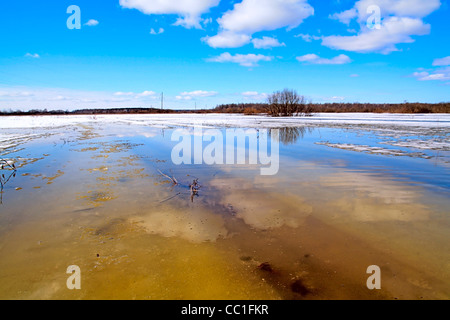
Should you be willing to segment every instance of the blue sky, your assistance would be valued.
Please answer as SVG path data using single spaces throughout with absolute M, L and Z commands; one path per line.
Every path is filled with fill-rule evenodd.
M 57 109 L 73 109 L 93 107 L 159 107 L 161 92 L 165 92 L 165 107 L 179 109 L 212 108 L 221 103 L 246 102 L 264 102 L 269 93 L 291 87 L 315 103 L 334 102 L 358 102 L 393 103 L 406 101 L 435 102 L 450 101 L 450 38 L 448 24 L 449 6 L 446 0 L 240 0 L 236 1 L 204 0 L 116 0 L 90 1 L 84 0 L 54 1 L 16 0 L 2 1 L 0 9 L 0 110 L 40 108 Z M 68 23 L 76 22 L 80 17 L 81 29 L 69 29 Z M 67 10 L 72 4 L 80 7 L 80 15 Z

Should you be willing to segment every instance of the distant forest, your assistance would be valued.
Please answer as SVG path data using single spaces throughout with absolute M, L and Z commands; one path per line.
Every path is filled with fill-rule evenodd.
M 304 105 L 305 115 L 311 115 L 317 113 L 450 113 L 450 103 L 440 103 L 436 104 L 416 103 L 388 104 L 351 103 L 336 103 L 314 104 L 310 103 Z M 221 113 L 238 113 L 250 115 L 255 114 L 266 113 L 269 106 L 268 104 L 226 104 L 217 106 L 212 112 Z
M 103 109 L 85 109 L 72 111 L 56 110 L 45 110 L 15 111 L 11 110 L 5 111 L 0 111 L 0 115 L 5 116 L 44 115 L 93 115 L 116 114 L 162 114 L 185 113 L 230 113 L 250 115 L 267 114 L 269 105 L 264 103 L 241 103 L 239 104 L 226 104 L 220 105 L 213 109 L 201 110 L 179 110 L 148 108 L 125 108 Z M 310 103 L 304 105 L 305 115 L 312 115 L 316 113 L 410 113 L 414 114 L 425 113 L 450 113 L 450 103 L 439 103 L 435 104 L 417 103 L 385 104 L 353 103 L 334 103 L 316 104 Z

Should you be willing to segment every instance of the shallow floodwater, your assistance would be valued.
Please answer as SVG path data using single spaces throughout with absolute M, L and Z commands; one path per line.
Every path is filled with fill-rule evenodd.
M 329 125 L 281 129 L 280 170 L 276 176 L 262 176 L 257 165 L 174 165 L 170 154 L 176 143 L 170 140 L 175 128 L 163 129 L 151 126 L 91 121 L 50 128 L 0 129 L 0 158 L 15 162 L 16 170 L 7 167 L 1 170 L 2 182 L 0 213 L 0 299 L 450 299 L 450 196 L 450 153 L 447 130 L 422 131 Z M 368 290 L 366 270 L 371 264 L 381 267 L 381 290 Z M 81 271 L 81 290 L 68 290 L 66 267 L 78 265 Z M 189 186 L 197 179 L 201 189 L 193 197 Z

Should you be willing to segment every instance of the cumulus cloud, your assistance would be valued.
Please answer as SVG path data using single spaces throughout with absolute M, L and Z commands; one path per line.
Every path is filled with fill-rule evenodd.
M 137 97 L 151 97 L 156 95 L 157 94 L 153 91 L 145 91 L 139 94 L 137 94 Z
M 205 42 L 214 47 L 221 47 L 223 42 L 223 47 L 228 48 L 232 39 L 241 39 L 241 42 L 234 41 L 234 47 L 242 46 L 249 43 L 253 34 L 262 31 L 269 31 L 284 28 L 292 29 L 299 26 L 305 19 L 314 14 L 314 8 L 307 3 L 307 0 L 245 0 L 234 5 L 233 9 L 225 13 L 222 17 L 217 20 L 221 30 L 217 36 L 207 38 Z M 224 41 L 225 38 L 231 41 Z
M 354 8 L 345 11 L 340 13 L 336 13 L 330 16 L 331 19 L 339 20 L 341 22 L 345 24 L 349 25 L 352 19 L 353 20 L 356 16 L 357 18 L 357 10 Z
M 215 48 L 236 48 L 241 47 L 251 42 L 251 38 L 249 35 L 230 32 L 225 31 L 211 37 L 205 37 L 201 39 L 206 42 L 210 47 Z
M 25 57 L 37 59 L 41 57 L 40 56 L 39 54 L 35 54 L 27 53 L 26 52 Z
M 244 92 L 241 94 L 245 99 L 250 100 L 264 100 L 268 98 L 268 94 L 266 93 L 261 93 L 254 91 L 246 91 L 248 92 Z
M 270 61 L 274 58 L 273 57 L 267 56 L 260 54 L 247 54 L 245 55 L 241 54 L 231 55 L 230 53 L 226 52 L 216 57 L 208 59 L 207 61 L 212 62 L 226 63 L 227 62 L 236 63 L 242 66 L 247 67 L 256 67 L 260 61 Z
M 156 95 L 157 94 L 153 91 L 145 91 L 141 93 L 129 92 L 124 92 L 118 91 L 120 92 L 115 92 L 113 95 L 117 97 L 127 97 L 136 99 L 141 98 L 155 97 Z
M 258 49 L 269 49 L 275 47 L 281 47 L 286 45 L 284 43 L 280 43 L 277 38 L 268 37 L 264 36 L 263 38 L 259 39 L 253 39 L 252 42 L 255 48 Z
M 152 28 L 150 31 L 150 34 L 155 35 L 161 34 L 164 33 L 165 30 L 163 28 L 159 28 L 159 29 L 157 32 L 156 30 Z
M 308 4 L 306 0 L 280 0 L 276 1 L 270 0 L 244 0 L 240 3 L 235 4 L 234 9 L 224 14 L 222 18 L 218 19 L 219 24 L 223 29 L 231 31 L 251 34 L 262 31 L 274 30 L 285 27 L 294 28 L 298 26 L 308 17 L 314 14 L 314 9 Z
M 438 59 L 434 59 L 433 66 L 449 66 L 450 64 L 450 56 L 447 57 Z
M 83 25 L 88 26 L 97 26 L 99 23 L 100 22 L 94 19 L 92 19 L 90 20 Z
M 297 38 L 301 38 L 306 42 L 312 42 L 314 40 L 320 40 L 321 38 L 322 37 L 315 36 L 304 34 L 300 34 L 293 36 Z
M 136 94 L 132 92 L 131 92 L 116 92 L 115 91 L 114 96 L 132 96 Z
M 360 30 L 358 34 L 353 36 L 342 36 L 336 35 L 323 37 L 323 45 L 334 49 L 365 53 L 376 52 L 387 54 L 398 50 L 396 45 L 404 43 L 410 43 L 414 42 L 413 36 L 422 36 L 430 33 L 430 25 L 424 23 L 422 19 L 439 8 L 441 4 L 440 0 L 361 0 L 356 2 L 353 8 L 342 12 L 333 14 L 330 17 L 348 25 L 353 21 L 357 22 L 360 26 Z M 379 29 L 367 28 L 367 22 L 374 12 L 369 8 L 376 5 L 380 10 L 381 28 Z
M 159 94 L 152 91 L 144 91 L 139 93 L 123 91 L 114 92 L 86 91 L 57 88 L 10 87 L 0 87 L 0 99 L 1 105 L 0 109 L 5 109 L 9 108 L 25 110 L 36 109 L 63 110 L 71 110 L 89 108 L 116 108 L 137 106 L 141 107 L 145 106 L 150 107 L 153 101 L 159 102 Z
M 367 10 L 369 7 L 374 5 L 379 7 L 383 16 L 396 16 L 416 18 L 424 18 L 436 10 L 441 6 L 440 0 L 360 0 L 355 3 L 355 8 L 357 12 L 358 19 L 361 23 L 363 21 L 365 22 L 372 13 Z
M 35 94 L 27 91 L 10 90 L 6 91 L 1 91 L 0 89 L 0 98 L 8 98 L 27 97 L 31 97 Z
M 445 81 L 450 80 L 450 67 L 445 67 L 447 68 L 441 68 L 436 70 L 430 71 L 426 71 L 414 72 L 413 75 L 417 80 L 422 81 Z
M 174 24 L 188 28 L 196 28 L 201 29 L 202 15 L 208 12 L 211 8 L 217 6 L 221 0 L 120 0 L 120 5 L 125 8 L 136 9 L 148 15 L 155 14 L 173 14 L 178 16 L 177 20 Z
M 430 25 L 424 24 L 424 22 L 420 19 L 404 17 L 391 17 L 385 19 L 381 28 L 382 29 L 365 29 L 357 35 L 351 36 L 331 36 L 323 37 L 322 44 L 333 49 L 364 53 L 377 52 L 387 54 L 398 50 L 395 45 L 402 43 L 411 43 L 415 41 L 410 36 L 417 35 L 415 36 L 425 35 L 430 33 Z
M 352 61 L 349 57 L 343 54 L 340 55 L 331 59 L 322 58 L 315 54 L 309 54 L 295 58 L 300 62 L 302 62 L 310 64 L 327 65 L 339 65 L 351 63 Z
M 214 91 L 210 91 L 196 90 L 198 91 L 186 92 L 179 93 L 181 94 L 175 97 L 178 100 L 192 100 L 196 98 L 204 98 L 216 96 L 218 93 Z

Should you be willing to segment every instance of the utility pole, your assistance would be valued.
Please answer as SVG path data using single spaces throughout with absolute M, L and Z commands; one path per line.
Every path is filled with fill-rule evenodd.
M 161 98 L 161 110 L 165 109 L 164 108 L 164 94 L 162 91 Z

